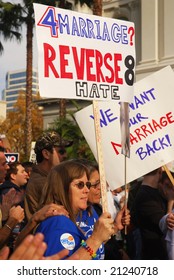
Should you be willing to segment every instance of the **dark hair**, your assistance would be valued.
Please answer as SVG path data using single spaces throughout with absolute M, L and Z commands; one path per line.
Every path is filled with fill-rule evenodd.
M 4 152 L 5 154 L 6 150 L 4 147 L 0 146 L 0 152 Z
M 170 180 L 168 174 L 167 175 L 166 171 L 162 171 L 162 175 L 160 180 L 162 184 L 165 180 L 166 179 Z M 173 177 L 174 177 L 174 173 L 172 172 L 170 172 Z
M 78 162 L 83 165 L 86 166 L 87 170 L 88 169 L 89 176 L 92 175 L 90 174 L 97 170 L 99 173 L 99 167 L 97 162 L 88 160 L 83 158 L 79 159 L 74 159 L 74 161 Z
M 7 174 L 5 180 L 10 180 L 11 178 L 11 174 L 17 174 L 18 170 L 17 167 L 22 164 L 19 162 L 10 162 L 9 164 L 8 162 L 9 169 L 7 170 Z
M 21 163 L 24 168 L 30 167 L 34 167 L 32 166 L 36 164 L 35 163 L 28 161 L 24 162 Z
M 38 164 L 39 163 L 42 162 L 44 158 L 43 153 L 42 154 L 43 149 L 41 150 L 37 150 L 36 156 L 36 160 Z M 52 155 L 53 153 L 53 148 L 55 148 L 51 145 L 45 148 L 44 149 L 48 150 Z

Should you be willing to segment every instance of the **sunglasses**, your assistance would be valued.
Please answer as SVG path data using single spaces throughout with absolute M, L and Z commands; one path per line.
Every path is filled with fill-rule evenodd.
M 80 181 L 80 182 L 73 184 L 79 188 L 77 189 L 83 189 L 85 185 L 86 185 L 89 190 L 91 186 L 91 182 L 89 182 L 89 181 L 85 183 L 82 181 Z
M 95 182 L 97 183 L 91 184 L 91 187 L 95 188 L 93 189 L 97 188 L 100 183 L 100 181 Z
M 66 150 L 64 149 L 58 149 L 58 153 L 61 155 L 64 155 L 66 152 Z

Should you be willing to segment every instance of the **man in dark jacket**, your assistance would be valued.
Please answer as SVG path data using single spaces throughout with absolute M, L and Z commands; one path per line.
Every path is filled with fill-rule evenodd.
M 8 164 L 9 168 L 6 175 L 5 180 L 0 186 L 0 204 L 2 201 L 2 195 L 7 193 L 9 190 L 13 189 L 16 191 L 13 200 L 13 205 L 18 205 L 23 206 L 23 199 L 24 195 L 23 188 L 22 188 L 27 182 L 28 175 L 24 168 L 20 162 L 14 162 Z
M 162 217 L 166 214 L 167 208 L 167 202 L 161 195 L 158 188 L 162 172 L 161 168 L 159 168 L 145 175 L 141 186 L 136 196 L 134 204 L 134 223 L 139 227 L 141 235 L 142 241 L 142 259 L 146 260 L 163 260 L 167 259 L 166 246 L 163 234 L 159 227 L 159 222 Z
M 21 216 L 20 222 L 15 224 L 14 228 L 10 227 L 9 230 L 11 230 L 11 234 L 9 237 L 8 243 L 7 244 L 12 252 L 14 248 L 14 243 L 17 236 L 24 226 L 25 225 L 24 216 L 23 203 L 24 195 L 24 191 L 23 187 L 27 182 L 28 175 L 24 168 L 21 164 L 20 162 L 12 162 L 14 163 L 9 163 L 9 168 L 6 175 L 5 180 L 0 186 L 0 203 L 2 203 L 2 201 L 3 195 L 12 193 L 11 194 L 11 202 L 12 202 L 11 206 L 17 206 L 19 211 L 18 215 L 22 215 Z M 7 222 L 8 218 L 7 216 L 7 220 L 3 220 L 3 225 L 8 223 Z M 10 211 L 15 211 L 9 209 L 9 213 L 10 215 Z
M 29 180 L 27 184 L 24 202 L 25 211 L 26 219 L 29 221 L 32 216 L 39 208 L 39 201 L 41 197 L 42 193 L 42 188 L 46 181 L 46 179 L 51 168 L 60 163 L 59 150 L 61 153 L 63 149 L 72 145 L 72 141 L 68 141 L 63 139 L 55 132 L 48 132 L 42 135 L 36 142 L 35 147 L 35 151 L 37 164 L 33 166 L 33 168 Z

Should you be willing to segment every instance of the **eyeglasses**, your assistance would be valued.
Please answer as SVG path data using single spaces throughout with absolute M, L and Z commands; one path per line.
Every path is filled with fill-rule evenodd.
M 80 182 L 73 184 L 79 188 L 77 189 L 83 189 L 85 185 L 86 185 L 89 190 L 91 186 L 91 182 L 89 182 L 89 181 L 85 183 L 82 181 L 80 181 Z
M 100 182 L 101 181 L 97 181 L 97 182 L 93 184 L 91 182 L 91 187 L 96 188 L 99 186 Z

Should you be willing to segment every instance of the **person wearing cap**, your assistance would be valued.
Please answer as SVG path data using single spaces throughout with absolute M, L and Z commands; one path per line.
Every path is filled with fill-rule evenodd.
M 62 159 L 59 158 L 59 150 L 72 145 L 72 141 L 68 141 L 61 138 L 58 133 L 53 131 L 44 133 L 40 136 L 36 142 L 35 147 L 35 151 L 37 164 L 33 166 L 33 168 L 29 180 L 27 184 L 25 196 L 24 201 L 24 206 L 26 218 L 29 221 L 34 213 L 38 210 L 38 203 L 42 194 L 42 189 L 45 183 L 48 174 L 51 168 L 59 164 Z

